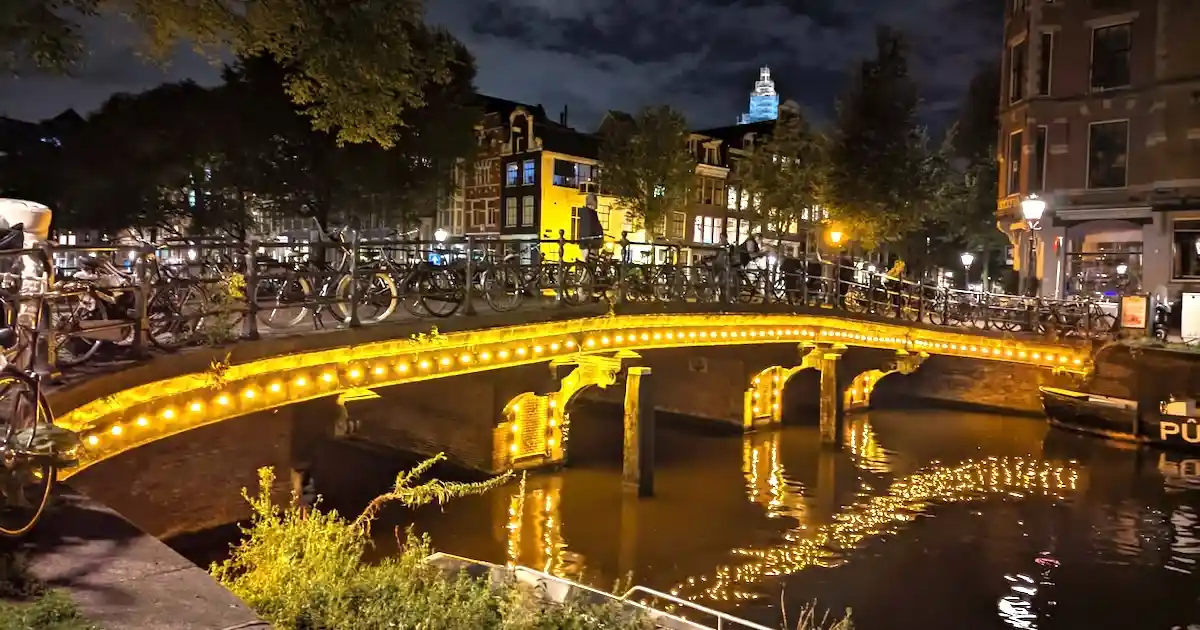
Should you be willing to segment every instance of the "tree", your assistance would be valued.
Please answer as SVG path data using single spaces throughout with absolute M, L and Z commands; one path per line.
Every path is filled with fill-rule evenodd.
M 824 170 L 824 157 L 821 141 L 798 108 L 781 107 L 771 135 L 764 142 L 755 144 L 749 157 L 739 165 L 739 176 L 742 184 L 756 201 L 756 210 L 768 231 L 782 232 L 793 223 L 811 219 L 808 212 L 820 205 Z
M 940 210 L 939 194 L 943 179 L 946 156 L 930 147 L 927 133 L 916 123 L 916 111 L 919 101 L 917 86 L 908 73 L 907 45 L 900 34 L 883 26 L 877 33 L 876 58 L 863 61 L 847 92 L 838 103 L 835 126 L 829 140 L 825 198 L 832 218 L 841 223 L 854 240 L 869 250 L 883 243 L 900 243 L 918 231 L 931 215 Z
M 683 115 L 666 105 L 643 109 L 634 121 L 615 124 L 606 129 L 601 139 L 602 176 L 600 184 L 605 193 L 616 197 L 615 204 L 631 218 L 636 228 L 645 227 L 648 238 L 653 238 L 653 229 L 665 222 L 671 211 L 683 211 L 688 203 L 688 190 L 695 178 L 696 161 L 689 148 L 690 135 Z
M 394 144 L 396 131 L 404 125 L 406 113 L 423 105 L 426 84 L 447 82 L 456 50 L 452 36 L 424 24 L 422 0 L 357 1 L 329 0 L 209 0 L 201 3 L 190 0 L 8 0 L 0 3 L 0 67 L 16 72 L 32 68 L 68 72 L 84 53 L 80 20 L 102 13 L 119 13 L 130 19 L 146 37 L 145 50 L 153 57 L 164 61 L 178 44 L 185 41 L 206 52 L 238 56 L 267 56 L 289 69 L 283 84 L 289 97 L 309 118 L 316 129 L 335 133 L 338 143 L 374 142 L 386 147 Z

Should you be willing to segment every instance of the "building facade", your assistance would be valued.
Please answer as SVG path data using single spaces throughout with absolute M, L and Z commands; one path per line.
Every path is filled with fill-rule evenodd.
M 1200 3 L 1195 0 L 1007 0 L 1000 112 L 998 225 L 1013 241 L 1015 266 L 1046 297 L 1077 295 L 1115 297 L 1126 293 L 1151 292 L 1173 296 L 1186 289 L 1200 289 L 1200 41 L 1193 32 L 1200 21 Z M 1048 202 L 1040 225 L 1026 225 L 1020 203 L 1034 193 Z

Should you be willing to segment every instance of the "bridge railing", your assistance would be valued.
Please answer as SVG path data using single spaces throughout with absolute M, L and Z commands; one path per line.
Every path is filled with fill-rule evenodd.
M 305 332 L 332 327 L 355 327 L 408 318 L 434 319 L 527 309 L 567 309 L 594 304 L 655 303 L 714 304 L 727 311 L 753 304 L 777 305 L 779 309 L 825 309 L 937 326 L 1099 338 L 1117 333 L 1116 305 L 1082 300 L 1055 300 L 962 290 L 943 285 L 890 277 L 865 263 L 845 259 L 752 257 L 734 246 L 682 247 L 668 243 L 638 243 L 623 235 L 618 242 L 576 241 L 564 237 L 519 241 L 468 236 L 440 241 L 361 238 L 355 231 L 343 231 L 316 242 L 263 241 L 203 238 L 71 248 L 50 244 L 2 254 L 0 262 L 11 261 L 9 273 L 0 274 L 0 297 L 6 324 L 21 329 L 21 343 L 9 352 L 48 370 L 67 368 L 115 353 L 142 357 L 153 349 L 171 351 L 190 344 L 257 338 L 265 334 Z

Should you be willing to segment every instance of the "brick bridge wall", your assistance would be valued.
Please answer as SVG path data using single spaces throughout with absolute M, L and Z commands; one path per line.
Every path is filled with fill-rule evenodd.
M 203 427 L 147 445 L 88 468 L 71 479 L 71 485 L 120 512 L 150 534 L 163 537 L 211 528 L 248 517 L 248 509 L 239 492 L 257 486 L 256 469 L 268 465 L 277 469 L 276 500 L 287 500 L 292 488 L 291 470 L 311 466 L 333 439 L 340 408 L 329 398 Z M 492 466 L 493 431 L 507 402 L 524 391 L 543 393 L 555 388 L 545 363 L 485 373 L 445 378 L 379 389 L 380 398 L 346 403 L 355 439 L 381 447 L 424 455 L 445 452 L 453 464 L 486 471 Z M 790 344 L 646 351 L 641 362 L 653 369 L 656 404 L 661 410 L 741 426 L 744 393 L 754 375 L 771 365 L 796 366 L 802 351 Z M 912 376 L 891 375 L 882 381 L 873 397 L 877 406 L 908 404 L 951 404 L 1031 413 L 1037 409 L 1036 386 L 1048 381 L 1048 372 L 1008 364 L 932 357 Z M 839 362 L 839 376 L 844 384 L 863 371 L 887 366 L 891 352 L 850 348 Z M 819 382 L 814 369 L 794 376 L 787 389 L 785 404 L 797 408 L 816 408 Z M 618 404 L 623 398 L 623 386 L 588 389 L 584 396 Z

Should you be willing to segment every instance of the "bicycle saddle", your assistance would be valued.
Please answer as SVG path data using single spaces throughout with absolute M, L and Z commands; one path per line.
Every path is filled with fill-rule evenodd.
M 18 334 L 16 329 L 12 327 L 2 327 L 0 330 L 0 348 L 9 349 L 15 346 L 18 340 Z

